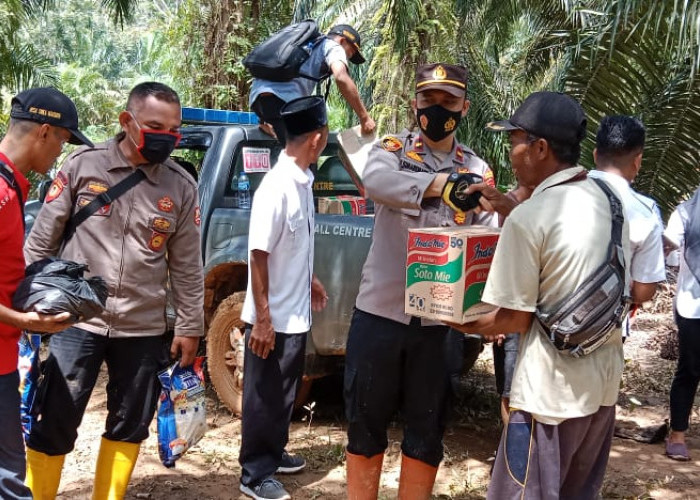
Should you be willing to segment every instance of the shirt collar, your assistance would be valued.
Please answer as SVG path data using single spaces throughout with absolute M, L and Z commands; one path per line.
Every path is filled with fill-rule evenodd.
M 584 167 L 576 166 L 559 171 L 549 176 L 537 186 L 533 192 L 532 197 L 536 196 L 546 189 L 553 186 L 569 181 L 586 170 Z
M 611 184 L 619 190 L 623 192 L 627 190 L 632 189 L 628 181 L 619 175 L 599 170 L 591 170 L 588 174 L 592 177 L 604 180 Z
M 123 154 L 119 146 L 119 142 L 114 138 L 107 142 L 110 160 L 110 164 L 106 167 L 108 171 L 119 169 L 128 169 L 133 170 L 134 168 Z M 146 177 L 150 182 L 155 184 L 158 182 L 160 171 L 164 168 L 164 164 L 150 164 L 138 166 L 143 170 Z M 126 137 L 122 140 L 129 140 Z
M 282 150 L 278 158 L 278 165 L 274 168 L 280 168 L 289 173 L 294 181 L 300 184 L 312 184 L 314 177 L 310 169 L 303 170 L 295 163 L 293 159 L 288 156 L 284 150 Z
M 18 184 L 24 195 L 25 201 L 30 187 L 30 183 L 23 174 L 19 171 L 11 160 L 4 154 L 0 152 L 0 161 L 1 161 L 10 167 Z

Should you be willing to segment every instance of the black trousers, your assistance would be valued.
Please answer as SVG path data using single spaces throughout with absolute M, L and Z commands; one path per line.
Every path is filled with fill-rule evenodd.
M 347 345 L 344 387 L 346 414 L 348 421 L 348 452 L 369 457 L 384 452 L 388 444 L 387 429 L 396 412 L 400 411 L 404 425 L 402 452 L 407 456 L 437 467 L 443 458 L 442 437 L 444 433 L 448 402 L 449 378 L 445 345 L 448 326 L 422 327 L 417 319 L 406 325 L 355 309 L 350 328 Z
M 270 124 L 273 128 L 279 142 L 284 147 L 286 143 L 286 128 L 280 114 L 280 110 L 287 103 L 272 93 L 258 96 L 251 106 L 252 109 L 260 119 L 260 120 Z
M 98 376 L 101 366 L 104 360 L 108 368 L 107 403 L 108 413 L 104 438 L 115 441 L 139 443 L 148 437 L 148 428 L 153 418 L 160 391 L 157 373 L 169 364 L 168 343 L 165 336 L 128 338 L 113 338 L 94 334 L 78 328 L 73 327 L 52 336 L 50 342 L 50 353 L 43 370 L 44 378 L 34 403 L 40 407 L 41 419 L 33 423 L 27 443 L 29 448 L 50 455 L 63 455 L 72 451 L 77 435 L 77 431 Z
M 671 429 L 675 431 L 686 431 L 689 426 L 689 418 L 694 402 L 695 395 L 700 381 L 700 319 L 692 319 L 683 317 L 676 312 L 676 321 L 679 333 L 679 357 L 676 371 L 672 383 L 670 395 Z
M 241 481 L 244 485 L 253 486 L 261 481 L 274 475 L 288 441 L 291 416 L 295 399 L 302 379 L 306 341 L 306 334 L 294 334 L 276 333 L 275 347 L 266 360 L 254 354 L 248 346 L 251 329 L 247 328 L 245 336 L 243 406 L 239 462 L 242 468 Z

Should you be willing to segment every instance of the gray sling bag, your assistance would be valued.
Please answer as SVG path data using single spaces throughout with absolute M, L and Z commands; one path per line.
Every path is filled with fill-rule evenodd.
M 629 309 L 630 299 L 625 292 L 625 265 L 622 247 L 622 229 L 624 221 L 622 204 L 604 181 L 597 179 L 593 179 L 604 192 L 609 200 L 612 216 L 612 232 L 605 262 L 591 275 L 587 281 L 548 312 L 537 309 L 535 315 L 552 344 L 564 354 L 574 357 L 585 356 L 604 344 L 621 325 Z

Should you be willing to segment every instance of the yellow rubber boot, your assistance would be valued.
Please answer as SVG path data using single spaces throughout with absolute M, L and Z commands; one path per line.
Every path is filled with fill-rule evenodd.
M 378 454 L 368 458 L 363 456 L 350 453 L 346 451 L 347 496 L 349 500 L 376 500 L 378 496 L 378 491 L 384 454 Z
M 92 500 L 119 500 L 123 499 L 140 450 L 140 443 L 118 442 L 102 438 L 97 462 Z
M 30 489 L 35 500 L 51 500 L 55 499 L 58 491 L 65 455 L 60 455 L 52 456 L 27 448 L 26 450 L 27 464 L 25 484 Z
M 402 455 L 402 459 L 399 486 L 398 500 L 428 500 L 430 499 L 438 468 L 418 460 Z

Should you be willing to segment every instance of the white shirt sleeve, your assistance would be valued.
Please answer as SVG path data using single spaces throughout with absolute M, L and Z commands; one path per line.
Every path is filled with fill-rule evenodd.
M 263 182 L 257 190 L 253 201 L 250 219 L 250 227 L 248 241 L 248 245 L 249 251 L 256 250 L 261 250 L 270 254 L 281 238 L 286 220 L 282 193 L 274 192 L 274 190 L 270 189 L 270 185 Z
M 347 57 L 345 51 L 342 46 L 333 40 L 327 40 L 325 43 L 323 48 L 324 52 L 324 58 L 327 65 L 329 70 L 334 62 L 339 61 L 348 66 Z
M 682 247 L 684 240 L 684 226 L 682 218 L 678 208 L 670 216 L 664 235 L 673 243 L 679 247 Z
M 663 250 L 662 231 L 662 227 L 658 224 L 654 224 L 653 228 L 649 233 L 644 241 L 642 241 L 632 256 L 630 270 L 631 279 L 640 283 L 656 283 L 665 280 L 665 266 Z

